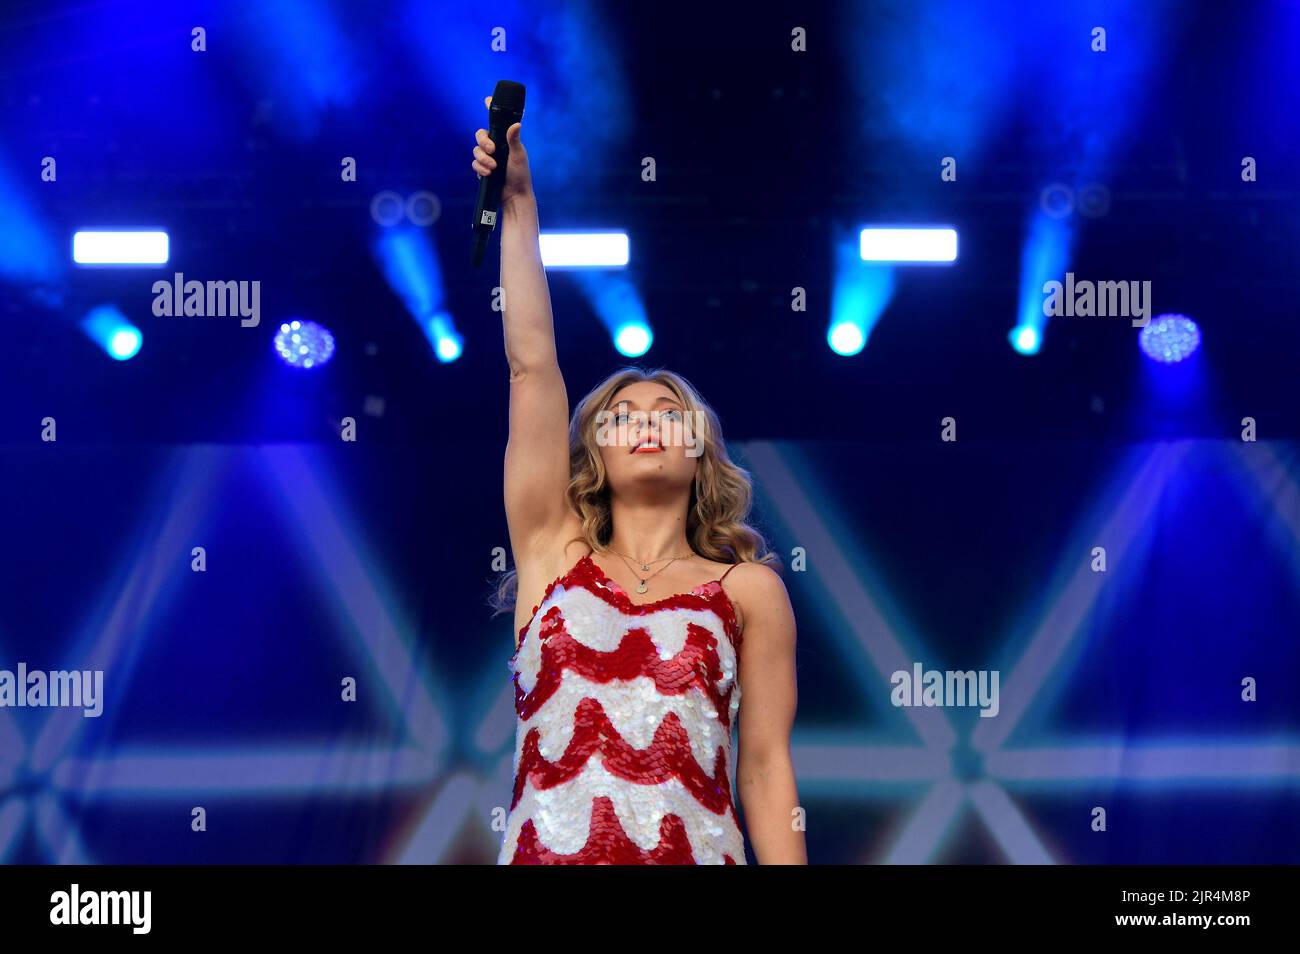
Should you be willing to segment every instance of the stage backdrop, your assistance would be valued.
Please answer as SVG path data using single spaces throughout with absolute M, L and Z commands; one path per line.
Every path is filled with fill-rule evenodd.
M 812 863 L 955 862 L 1156 863 L 1300 862 L 1300 446 L 1266 442 L 1043 443 L 939 442 L 877 444 L 744 442 L 730 449 L 756 480 L 757 521 L 781 556 L 798 623 L 799 709 L 792 746 Z M 500 842 L 492 811 L 509 804 L 513 728 L 510 619 L 488 615 L 493 551 L 508 546 L 501 503 L 500 442 L 447 448 L 362 442 L 336 445 L 99 446 L 60 442 L 3 448 L 0 670 L 102 670 L 101 714 L 46 707 L 0 708 L 0 860 L 7 862 L 493 862 Z M 931 670 L 997 674 L 995 706 L 897 706 L 891 674 Z

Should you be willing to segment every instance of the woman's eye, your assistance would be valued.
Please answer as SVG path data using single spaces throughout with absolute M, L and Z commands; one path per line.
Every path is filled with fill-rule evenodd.
M 680 420 L 681 416 L 681 411 L 674 409 L 670 410 L 667 410 L 661 413 L 660 420 Z

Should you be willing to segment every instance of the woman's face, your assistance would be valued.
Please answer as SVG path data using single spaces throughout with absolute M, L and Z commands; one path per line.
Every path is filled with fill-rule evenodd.
M 662 493 L 688 492 L 695 475 L 702 446 L 699 429 L 691 426 L 687 410 L 666 386 L 653 382 L 634 382 L 617 391 L 604 410 L 609 413 L 597 415 L 597 442 L 611 486 L 615 491 L 636 493 L 640 490 Z

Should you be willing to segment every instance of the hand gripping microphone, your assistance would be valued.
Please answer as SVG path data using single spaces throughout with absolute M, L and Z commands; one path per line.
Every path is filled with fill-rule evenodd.
M 497 165 L 487 177 L 480 176 L 479 189 L 473 224 L 474 230 L 472 264 L 477 268 L 481 263 L 488 240 L 496 225 L 501 197 L 508 167 L 509 151 L 506 132 L 514 123 L 521 122 L 524 109 L 525 87 L 517 82 L 502 80 L 496 84 L 489 109 L 488 133 L 495 146 L 492 156 Z

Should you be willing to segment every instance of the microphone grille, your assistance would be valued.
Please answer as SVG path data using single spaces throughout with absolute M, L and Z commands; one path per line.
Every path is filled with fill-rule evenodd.
M 517 82 L 506 80 L 499 80 L 496 85 L 492 97 L 492 106 L 501 108 L 515 112 L 523 112 L 525 97 L 525 87 Z

